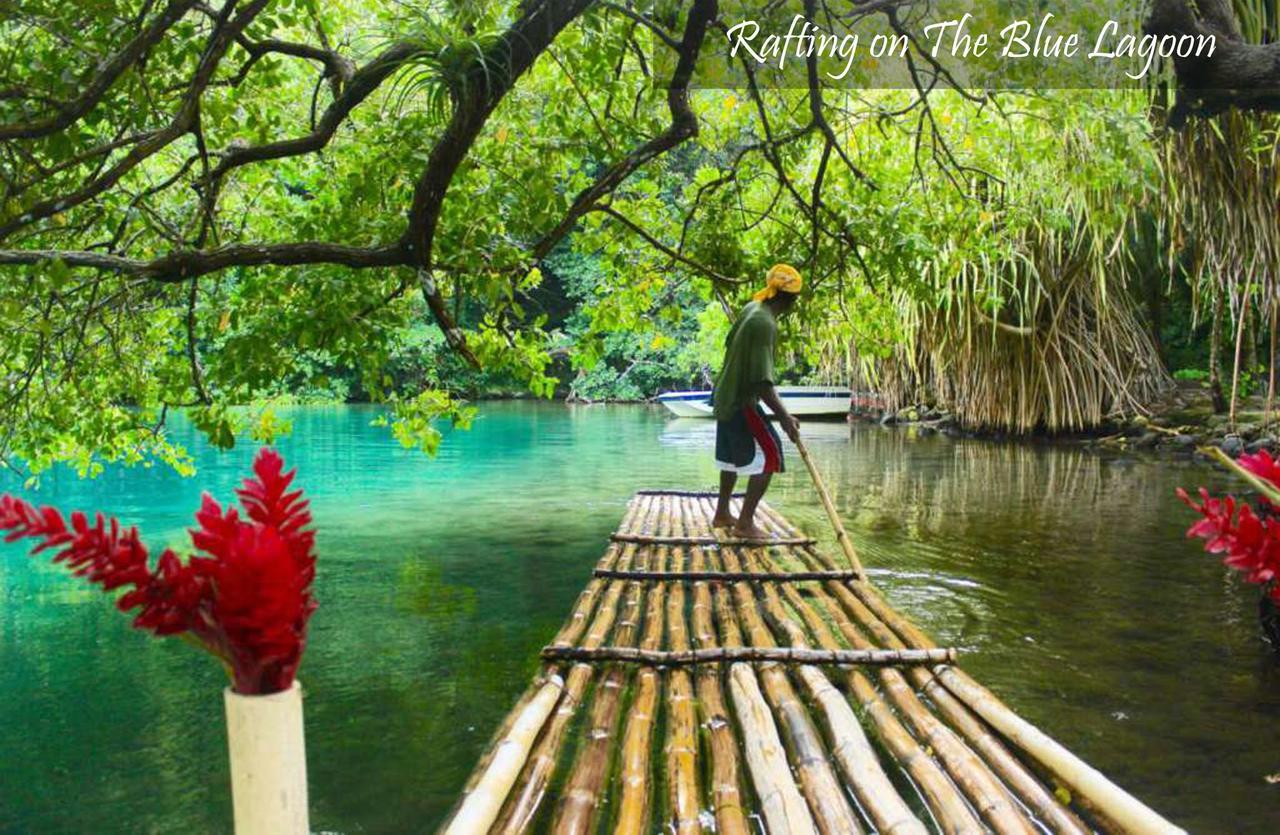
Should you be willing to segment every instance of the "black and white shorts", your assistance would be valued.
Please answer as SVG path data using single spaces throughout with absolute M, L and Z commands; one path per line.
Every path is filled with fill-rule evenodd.
M 718 469 L 745 475 L 754 475 L 784 471 L 784 462 L 780 437 L 758 403 L 742 407 L 728 419 L 717 421 L 716 436 L 716 462 Z

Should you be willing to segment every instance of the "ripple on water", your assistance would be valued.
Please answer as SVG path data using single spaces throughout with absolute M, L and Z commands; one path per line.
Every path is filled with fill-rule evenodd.
M 909 438 L 900 430 L 806 423 L 804 433 L 873 579 L 895 606 L 944 643 L 966 650 L 961 663 L 1020 712 L 1191 831 L 1220 831 L 1226 813 L 1237 831 L 1280 832 L 1276 788 L 1263 778 L 1280 770 L 1280 677 L 1255 628 L 1256 593 L 1182 537 L 1189 517 L 1173 495 L 1175 485 L 1224 487 L 1228 479 L 1195 463 L 1132 459 L 1120 463 L 1072 448 Z M 314 827 L 333 832 L 396 832 L 410 819 L 429 829 L 448 811 L 493 728 L 526 686 L 541 646 L 565 618 L 634 490 L 645 487 L 709 488 L 716 483 L 710 421 L 670 421 L 660 408 L 491 403 L 470 432 L 451 432 L 435 462 L 399 448 L 363 408 L 297 410 L 294 436 L 280 445 L 311 495 L 321 529 L 317 611 L 304 670 Z M 135 635 L 109 604 L 50 566 L 5 546 L 0 555 L 0 829 L 19 831 L 227 831 L 229 826 L 218 669 L 185 646 Z M 186 481 L 162 470 L 111 471 L 94 483 L 56 474 L 46 479 L 38 498 L 61 506 L 110 509 L 141 525 L 149 544 L 182 543 L 202 489 L 226 499 L 246 471 L 252 449 L 220 454 L 197 445 L 180 423 L 173 433 L 192 442 L 201 477 Z M 776 479 L 769 501 L 838 556 L 804 468 L 788 444 L 789 471 Z

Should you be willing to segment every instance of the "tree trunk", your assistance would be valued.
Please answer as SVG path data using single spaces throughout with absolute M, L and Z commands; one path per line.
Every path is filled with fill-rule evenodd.
M 1260 366 L 1258 346 L 1259 337 L 1262 331 L 1261 323 L 1263 301 L 1260 294 L 1257 305 L 1251 308 L 1246 317 L 1246 330 L 1244 347 L 1243 366 L 1249 385 L 1246 397 L 1258 393 L 1260 379 Z
M 1268 373 L 1268 381 L 1267 396 L 1263 423 L 1266 427 L 1271 424 L 1276 386 L 1277 325 L 1277 310 L 1275 301 L 1270 299 L 1269 323 L 1269 346 L 1267 363 Z
M 1214 411 L 1219 414 L 1227 411 L 1227 404 L 1224 396 L 1220 371 L 1224 291 L 1220 286 L 1215 288 L 1215 295 L 1213 303 L 1210 338 L 1209 373 L 1208 383 Z
M 1213 36 L 1215 40 L 1214 54 L 1173 59 L 1178 85 L 1178 99 L 1169 116 L 1169 124 L 1177 129 L 1192 116 L 1210 116 L 1233 107 L 1258 111 L 1280 112 L 1280 42 L 1254 44 L 1245 42 L 1230 0 L 1156 0 L 1144 27 L 1147 33 L 1159 36 Z

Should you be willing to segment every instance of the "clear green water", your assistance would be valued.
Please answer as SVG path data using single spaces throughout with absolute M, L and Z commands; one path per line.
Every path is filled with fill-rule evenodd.
M 965 666 L 1020 712 L 1177 822 L 1195 831 L 1280 831 L 1280 788 L 1264 778 L 1280 770 L 1280 677 L 1253 619 L 1257 595 L 1181 536 L 1189 517 L 1172 495 L 1177 484 L 1225 487 L 1228 479 L 1196 464 L 1098 457 L 1072 449 L 911 438 L 904 431 L 810 423 L 804 428 L 867 564 L 892 601 L 943 642 L 968 649 Z M 434 462 L 401 449 L 358 408 L 299 410 L 293 436 L 280 445 L 311 495 L 320 532 L 319 608 L 303 669 L 314 830 L 344 833 L 429 832 L 447 811 L 491 732 L 536 668 L 536 652 L 560 624 L 636 488 L 712 484 L 710 423 L 670 420 L 658 408 L 487 404 L 472 431 L 453 433 Z M 136 634 L 101 595 L 15 546 L 0 546 L 0 832 L 215 833 L 231 829 L 219 668 L 186 645 Z M 62 474 L 46 479 L 37 499 L 63 507 L 105 508 L 140 526 L 150 546 L 181 543 L 202 488 L 228 498 L 252 455 L 248 450 L 199 453 L 200 476 L 186 481 L 162 470 L 113 471 L 91 483 Z M 794 522 L 822 537 L 827 527 L 798 461 L 770 497 Z

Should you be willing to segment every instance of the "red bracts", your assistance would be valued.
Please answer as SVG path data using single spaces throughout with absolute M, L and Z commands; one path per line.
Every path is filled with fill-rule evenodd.
M 133 626 L 162 636 L 187 633 L 228 666 L 236 692 L 248 695 L 284 691 L 292 685 L 305 645 L 308 620 L 316 605 L 310 589 L 315 574 L 314 531 L 308 528 L 312 520 L 301 490 L 289 491 L 295 472 L 284 472 L 283 460 L 273 450 L 263 450 L 254 461 L 254 474 L 237 493 L 244 513 L 232 507 L 224 509 L 206 493 L 190 537 L 199 554 L 184 562 L 170 549 L 161 554 L 153 569 L 135 528 L 122 532 L 117 521 L 98 515 L 92 525 L 83 513 L 73 513 L 69 524 L 55 508 L 38 508 L 9 494 L 0 498 L 0 527 L 8 543 L 24 538 L 41 540 L 32 552 L 56 551 L 54 559 L 105 591 L 128 588 L 116 603 L 122 611 L 138 611 Z
M 1176 494 L 1203 518 L 1188 529 L 1187 536 L 1204 539 L 1206 552 L 1225 554 L 1223 563 L 1243 573 L 1247 581 L 1263 585 L 1271 599 L 1280 604 L 1280 583 L 1275 582 L 1280 575 L 1280 517 L 1274 514 L 1280 510 L 1264 496 L 1261 500 L 1265 515 L 1260 516 L 1251 506 L 1229 495 L 1224 498 L 1212 497 L 1203 487 L 1199 491 L 1201 501 L 1198 505 L 1181 487 Z M 1256 454 L 1241 456 L 1237 462 L 1243 469 L 1280 488 L 1280 464 L 1264 450 Z

